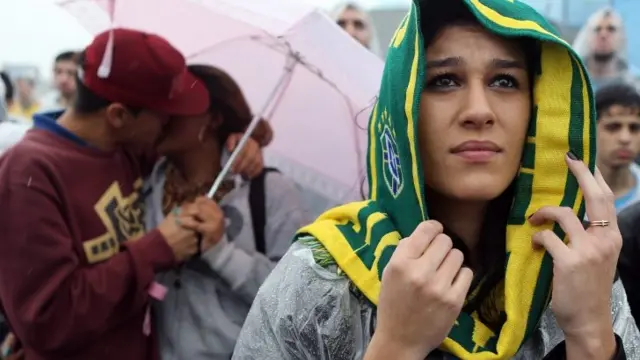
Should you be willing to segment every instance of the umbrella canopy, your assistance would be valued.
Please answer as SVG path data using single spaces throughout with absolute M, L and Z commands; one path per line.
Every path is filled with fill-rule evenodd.
M 267 165 L 275 166 L 309 190 L 336 203 L 357 198 L 365 170 L 366 136 L 367 121 L 380 84 L 383 62 L 345 33 L 323 13 L 303 3 L 291 1 L 223 0 L 67 0 L 60 4 L 77 18 L 91 33 L 96 34 L 114 27 L 132 28 L 163 36 L 181 51 L 190 63 L 216 66 L 230 74 L 240 85 L 256 117 L 268 118 L 274 130 L 274 141 L 265 151 Z

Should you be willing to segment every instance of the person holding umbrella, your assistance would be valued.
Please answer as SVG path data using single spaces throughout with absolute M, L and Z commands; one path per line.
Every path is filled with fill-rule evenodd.
M 311 225 L 301 229 L 293 246 L 266 280 L 254 302 L 235 349 L 234 359 L 411 359 L 518 360 L 551 359 L 638 359 L 640 340 L 621 282 L 613 280 L 622 239 L 616 221 L 614 196 L 595 167 L 595 112 L 588 74 L 577 54 L 534 9 L 519 1 L 489 0 L 415 0 L 391 41 L 380 96 L 369 122 L 369 200 L 332 208 Z M 586 230 L 581 223 L 586 211 L 590 224 Z
M 289 247 L 297 229 L 307 223 L 306 210 L 296 184 L 274 169 L 264 169 L 261 157 L 245 155 L 260 154 L 260 144 L 267 144 L 273 135 L 267 122 L 262 121 L 242 150 L 241 158 L 231 172 L 237 173 L 237 167 L 244 168 L 251 181 L 230 175 L 214 196 L 217 205 L 213 214 L 217 220 L 214 236 L 202 239 L 210 249 L 185 265 L 162 274 L 156 279 L 169 289 L 165 298 L 155 306 L 162 360 L 226 360 L 231 357 L 237 337 L 259 287 Z M 221 171 L 226 160 L 252 119 L 251 111 L 238 85 L 226 72 L 210 66 L 190 65 L 189 72 L 205 86 L 209 94 L 210 106 L 206 112 L 172 121 L 168 128 L 168 135 L 158 144 L 157 151 L 166 157 L 157 164 L 148 183 L 146 205 L 147 212 L 146 223 L 148 228 L 154 228 L 176 207 L 194 201 L 199 204 Z

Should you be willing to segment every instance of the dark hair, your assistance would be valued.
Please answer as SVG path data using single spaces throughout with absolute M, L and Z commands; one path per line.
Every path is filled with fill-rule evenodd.
M 616 105 L 628 108 L 636 109 L 640 111 L 640 94 L 633 85 L 621 82 L 618 82 L 609 84 L 602 87 L 597 90 L 595 96 L 595 107 L 598 121 L 611 107 Z
M 95 113 L 109 106 L 112 102 L 96 94 L 84 85 L 79 76 L 82 74 L 82 70 L 76 74 L 76 94 L 72 109 L 79 114 L 90 114 Z M 84 52 L 77 54 L 78 67 L 82 68 L 84 63 Z M 127 106 L 127 108 L 135 117 L 143 110 L 135 107 Z
M 6 72 L 0 72 L 0 77 L 3 83 L 4 83 L 5 91 L 5 99 L 4 99 L 7 103 L 13 100 L 14 94 L 14 87 L 12 82 L 9 76 Z
M 251 110 L 238 84 L 225 72 L 212 66 L 204 65 L 190 65 L 188 68 L 189 72 L 198 78 L 204 85 L 208 91 L 210 100 L 210 111 L 221 115 L 222 121 L 220 127 L 216 129 L 219 144 L 223 146 L 231 134 L 244 132 L 250 124 L 252 120 L 252 115 Z M 266 122 L 262 121 L 258 126 L 269 126 Z M 254 131 L 255 136 L 259 131 Z
M 78 52 L 74 51 L 64 51 L 56 56 L 54 62 L 55 63 L 57 63 L 63 61 L 69 61 L 78 62 L 78 58 L 79 56 Z
M 515 181 L 497 198 L 490 202 L 482 225 L 478 249 L 481 253 L 477 257 L 479 263 L 475 264 L 473 289 L 477 289 L 476 295 L 465 305 L 464 311 L 470 312 L 477 311 L 481 320 L 496 332 L 504 319 L 501 313 L 496 310 L 494 301 L 497 296 L 502 296 L 501 291 L 504 279 L 506 262 L 506 229 L 509 215 L 515 193 Z M 471 25 L 480 24 L 477 19 L 461 1 L 447 1 L 439 5 L 441 11 L 433 12 L 423 12 L 421 19 L 421 30 L 423 35 L 425 48 L 429 45 L 443 28 L 454 25 Z M 533 107 L 533 89 L 535 76 L 539 73 L 540 44 L 535 40 L 528 38 L 515 38 L 525 55 L 528 76 L 531 89 L 531 98 Z M 460 237 L 448 230 L 444 223 L 446 232 L 452 239 L 455 247 L 461 250 L 465 255 L 465 262 L 469 267 L 470 254 L 469 250 Z

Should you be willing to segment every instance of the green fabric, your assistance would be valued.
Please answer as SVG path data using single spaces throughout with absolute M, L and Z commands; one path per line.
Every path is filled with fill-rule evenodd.
M 549 299 L 552 276 L 552 261 L 548 254 L 531 249 L 531 235 L 541 229 L 529 226 L 525 218 L 544 205 L 570 206 L 581 219 L 584 214 L 583 199 L 576 181 L 564 162 L 565 153 L 570 150 L 585 160 L 591 170 L 595 168 L 595 115 L 592 103 L 592 93 L 584 66 L 568 44 L 562 40 L 544 18 L 526 4 L 514 0 L 416 0 L 391 41 L 378 102 L 370 119 L 369 130 L 368 176 L 371 200 L 349 204 L 328 211 L 314 223 L 300 230 L 299 237 L 313 236 L 324 246 L 325 252 L 315 248 L 314 253 L 325 264 L 327 252 L 354 284 L 373 304 L 377 304 L 382 273 L 400 240 L 410 235 L 419 223 L 428 218 L 428 208 L 424 190 L 423 172 L 417 145 L 417 127 L 420 100 L 425 74 L 425 46 L 421 31 L 421 14 L 428 14 L 430 18 L 448 9 L 445 4 L 454 1 L 462 1 L 486 29 L 504 37 L 529 37 L 540 41 L 540 64 L 534 88 L 534 105 L 520 171 L 517 177 L 514 201 L 508 221 L 506 247 L 505 280 L 494 289 L 481 306 L 494 307 L 502 326 L 493 330 L 480 320 L 477 313 L 462 313 L 441 348 L 463 359 L 507 359 L 512 357 L 536 327 Z M 558 225 L 553 230 L 561 237 L 565 237 Z

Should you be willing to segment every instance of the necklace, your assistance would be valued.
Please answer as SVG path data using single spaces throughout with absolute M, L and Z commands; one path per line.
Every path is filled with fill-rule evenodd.
M 163 195 L 163 211 L 166 216 L 175 207 L 193 201 L 199 196 L 205 195 L 212 186 L 214 179 L 202 182 L 191 182 L 184 178 L 178 169 L 172 164 L 168 163 L 165 169 L 165 181 Z M 227 195 L 234 187 L 234 180 L 224 180 L 212 199 L 218 203 Z

